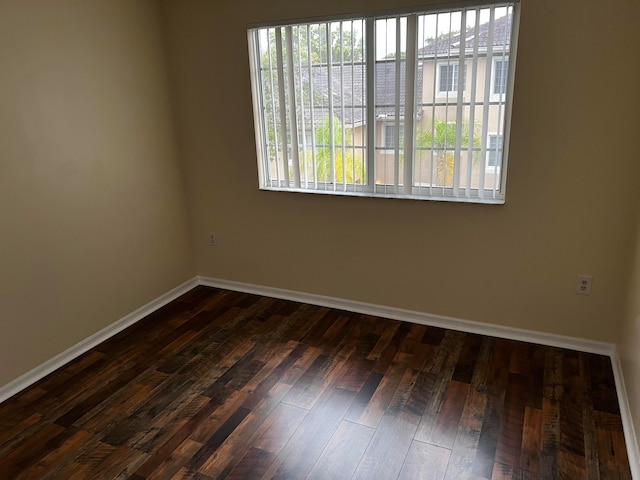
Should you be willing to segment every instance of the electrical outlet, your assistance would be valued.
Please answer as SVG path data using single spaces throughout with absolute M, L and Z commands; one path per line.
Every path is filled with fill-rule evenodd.
M 593 277 L 590 275 L 577 275 L 576 293 L 582 295 L 591 295 Z
M 208 235 L 209 243 L 210 246 L 217 246 L 217 241 L 216 236 L 214 233 L 210 232 Z

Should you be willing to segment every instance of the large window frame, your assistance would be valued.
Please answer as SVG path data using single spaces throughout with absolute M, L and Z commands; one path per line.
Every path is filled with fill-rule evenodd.
M 300 192 L 501 204 L 505 202 L 506 174 L 520 6 L 518 0 L 473 6 L 429 9 L 352 18 L 325 18 L 302 24 L 274 24 L 253 26 L 248 32 L 259 183 L 260 189 Z M 350 62 L 352 86 L 357 71 L 363 70 L 363 114 L 357 126 L 355 120 L 350 128 L 327 122 L 328 174 L 321 176 L 314 163 L 312 172 L 307 172 L 306 156 L 311 152 L 316 155 L 315 135 L 311 135 L 311 146 L 303 122 L 309 122 L 307 109 L 298 105 L 296 95 L 305 96 L 305 84 L 313 98 L 315 68 L 309 59 L 307 85 L 301 72 L 308 67 L 295 57 L 302 58 L 300 37 L 314 25 L 326 29 L 326 38 L 332 38 L 334 22 L 351 22 L 361 22 L 366 51 L 357 66 L 352 57 Z M 456 57 L 449 52 L 445 58 L 439 56 L 437 41 L 434 57 L 433 102 L 417 104 L 418 68 L 426 70 L 427 56 L 419 57 L 418 39 L 421 23 L 429 15 L 441 15 L 443 11 L 452 15 L 461 11 L 464 35 L 460 34 L 456 46 L 461 53 Z M 434 152 L 453 159 L 448 176 L 453 180 L 437 183 L 432 172 L 430 183 L 420 182 L 417 177 L 418 154 L 424 155 L 426 149 L 417 147 L 417 108 L 429 112 L 425 105 L 442 106 L 455 110 L 446 123 L 455 122 L 455 142 L 436 147 L 432 130 L 430 151 L 432 168 Z M 396 49 L 388 61 L 395 62 L 396 102 L 386 108 L 395 108 L 395 126 L 403 125 L 403 138 L 390 147 L 384 145 L 386 126 L 375 128 L 379 121 L 376 85 L 376 72 L 381 61 L 376 55 L 376 29 L 379 21 L 395 22 L 398 26 L 395 42 Z M 498 96 L 498 130 L 504 138 L 500 168 L 487 168 L 487 122 L 489 106 L 494 102 L 495 59 L 508 60 L 509 69 L 506 93 Z M 509 8 L 510 28 L 508 50 L 493 52 L 492 45 L 480 46 L 473 39 L 481 31 L 480 11 L 488 8 L 490 13 L 489 29 L 494 29 L 496 8 Z M 344 103 L 335 107 L 332 103 L 337 95 L 331 68 L 339 72 L 342 89 L 349 66 L 342 53 L 338 65 L 331 58 L 333 48 L 327 48 L 326 73 L 328 77 L 327 112 L 335 118 L 336 108 L 341 108 L 344 119 Z M 440 93 L 440 69 L 441 65 L 454 65 L 465 74 L 457 76 L 458 89 Z M 479 103 L 474 90 L 481 83 L 476 68 L 480 57 L 490 66 L 484 80 L 484 99 Z M 381 169 L 376 162 L 376 154 L 381 151 L 395 157 L 386 178 L 377 179 Z M 361 156 L 360 177 L 348 180 L 349 149 Z M 483 116 L 485 122 L 476 145 L 474 112 L 467 128 L 461 114 L 465 108 L 476 111 L 476 121 Z M 472 158 L 477 155 L 484 160 L 479 163 L 478 184 L 472 184 Z M 469 13 L 475 14 L 474 32 L 463 21 Z M 261 43 L 273 33 L 274 39 L 266 53 Z M 347 136 L 363 138 L 363 145 L 349 144 Z M 268 58 L 270 79 L 265 80 L 265 54 Z M 465 49 L 465 40 L 475 44 L 471 53 Z M 340 174 L 338 157 L 345 160 Z M 401 38 L 401 21 L 407 26 Z M 271 90 L 271 106 L 265 91 Z M 485 179 L 487 174 L 495 174 L 490 182 Z M 312 104 L 310 125 L 314 128 Z M 343 38 L 343 23 L 338 33 Z M 441 94 L 447 96 L 442 105 Z M 465 129 L 469 138 L 464 142 Z M 466 154 L 466 168 L 462 159 Z M 401 55 L 401 44 L 406 46 Z

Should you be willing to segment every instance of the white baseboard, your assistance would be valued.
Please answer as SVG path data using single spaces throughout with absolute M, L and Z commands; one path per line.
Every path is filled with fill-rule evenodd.
M 627 394 L 626 385 L 624 380 L 623 371 L 619 356 L 616 352 L 611 358 L 616 387 L 625 437 L 630 464 L 631 468 L 632 478 L 637 480 L 640 479 L 640 447 L 636 433 Z
M 85 339 L 0 388 L 0 403 L 36 382 L 52 372 L 78 357 L 87 351 L 133 324 L 137 322 L 198 285 L 198 279 L 194 278 L 160 296 L 143 306 L 125 316 Z
M 425 325 L 451 329 L 466 332 L 557 347 L 610 356 L 615 353 L 615 346 L 609 343 L 535 331 L 473 321 L 374 304 L 319 295 L 245 283 L 200 276 L 198 280 L 200 285 L 208 286 L 254 294 L 340 309 L 348 311 L 367 314 Z
M 200 276 L 197 281 L 202 285 L 306 303 L 360 313 L 460 331 L 569 349 L 609 356 L 611 360 L 619 402 L 626 444 L 633 478 L 640 480 L 640 451 L 635 433 L 620 361 L 614 344 L 555 334 L 484 323 L 367 303 L 289 290 Z

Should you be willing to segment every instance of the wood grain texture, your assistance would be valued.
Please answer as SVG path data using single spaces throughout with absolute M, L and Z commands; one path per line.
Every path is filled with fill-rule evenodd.
M 130 479 L 134 480 L 187 479 L 462 479 L 631 479 L 611 365 L 607 357 L 401 322 L 339 310 L 199 286 L 0 405 L 0 479 Z

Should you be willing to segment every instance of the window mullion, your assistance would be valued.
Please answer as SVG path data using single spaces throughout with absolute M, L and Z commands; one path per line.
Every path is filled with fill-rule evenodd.
M 298 26 L 296 30 L 298 42 L 297 50 L 298 58 L 298 73 L 300 89 L 299 100 L 300 98 L 300 129 L 302 136 L 301 142 L 302 146 L 302 163 L 305 188 L 307 188 L 309 182 L 307 169 L 308 159 L 308 152 L 306 140 L 306 130 L 304 94 L 304 79 L 302 67 L 303 66 L 302 55 L 302 45 L 300 32 L 302 27 Z M 308 30 L 308 26 L 305 28 Z
M 367 18 L 366 23 L 366 39 L 365 43 L 366 51 L 366 114 L 367 118 L 366 127 L 367 137 L 366 144 L 367 166 L 367 185 L 374 194 L 376 190 L 375 179 L 375 128 L 376 122 L 375 105 L 376 101 L 375 92 L 375 20 L 372 18 Z
M 333 118 L 334 114 L 333 94 L 332 51 L 332 41 L 331 36 L 332 34 L 330 22 L 325 24 L 327 51 L 328 100 L 329 114 L 329 140 L 330 162 L 330 176 L 334 190 L 336 190 L 336 177 L 335 154 L 335 135 Z
M 485 74 L 485 85 L 483 111 L 481 146 L 481 156 L 479 180 L 479 194 L 480 198 L 484 198 L 485 176 L 485 165 L 489 118 L 491 85 L 492 61 L 492 56 L 494 36 L 495 14 L 495 9 L 491 6 L 487 43 L 487 48 Z
M 295 87 L 294 64 L 293 48 L 292 29 L 291 25 L 285 28 L 285 36 L 287 55 L 287 72 L 289 103 L 289 110 L 291 137 L 291 152 L 293 172 L 293 184 L 294 188 L 300 188 L 300 175 L 299 152 L 297 115 Z
M 313 176 L 314 188 L 318 190 L 318 177 L 316 157 L 317 153 L 315 135 L 315 127 L 314 98 L 313 94 L 314 90 L 313 75 L 313 61 L 311 47 L 311 25 L 307 25 L 307 51 L 309 75 L 309 99 L 311 131 L 311 160 L 313 167 Z
M 435 154 L 434 150 L 435 146 L 435 140 L 436 108 L 437 88 L 436 86 L 439 72 L 438 59 L 438 37 L 440 13 L 436 13 L 435 30 L 436 34 L 434 42 L 434 59 L 433 63 L 434 69 L 434 74 L 431 119 L 431 134 L 430 157 L 430 172 L 429 197 L 433 196 L 433 187 L 437 180 L 437 166 L 434 172 L 434 160 Z
M 401 57 L 401 17 L 397 16 L 396 21 L 395 64 L 395 92 L 394 125 L 395 125 L 393 142 L 394 140 L 394 161 L 393 165 L 394 175 L 394 193 L 399 193 L 399 187 L 400 145 L 400 103 L 401 99 L 400 95 L 401 85 Z M 405 100 L 406 98 L 406 91 L 405 93 Z
M 441 196 L 444 197 L 446 193 L 447 181 L 448 154 L 449 144 L 449 100 L 450 92 L 455 84 L 456 73 L 454 64 L 451 63 L 451 53 L 453 18 L 452 12 L 449 12 L 449 24 L 448 29 L 449 35 L 447 41 L 447 67 L 451 74 L 448 79 L 445 100 L 445 114 L 444 137 L 444 149 L 442 153 L 443 157 L 441 166 L 442 176 Z
M 267 45 L 268 67 L 271 96 L 271 101 L 270 103 L 273 126 L 273 134 L 274 162 L 276 169 L 276 181 L 278 186 L 280 186 L 281 182 L 279 160 L 279 153 L 278 138 L 279 136 L 277 118 L 276 120 L 275 97 L 276 92 L 273 71 L 274 71 L 271 50 L 271 44 L 270 29 L 267 32 Z M 271 181 L 271 174 L 268 164 L 266 169 L 269 173 L 269 178 Z M 276 69 L 277 71 L 277 64 Z
M 347 169 L 345 139 L 346 141 L 345 122 L 345 106 L 344 83 L 344 51 L 343 22 L 340 22 L 339 38 L 340 42 L 340 92 L 341 124 L 341 140 L 342 168 L 342 176 L 343 190 L 346 191 L 347 183 L 346 175 Z
M 494 199 L 498 187 L 498 183 L 497 178 L 500 167 L 499 162 L 502 156 L 502 147 L 500 142 L 500 138 L 503 134 L 503 100 L 499 98 L 497 107 L 498 109 L 498 113 L 496 121 L 496 148 L 494 151 L 495 158 L 494 163 L 494 171 L 492 191 Z
M 279 114 L 280 118 L 280 129 L 281 133 L 283 158 L 282 157 L 284 179 L 288 188 L 290 180 L 289 174 L 288 161 L 287 127 L 285 95 L 284 68 L 282 41 L 282 30 L 279 26 L 276 30 L 276 46 L 277 68 L 279 95 L 279 106 L 280 110 Z
M 350 25 L 351 43 L 351 86 L 350 92 L 351 102 L 351 145 L 352 167 L 352 177 L 353 191 L 357 190 L 356 160 L 355 145 L 355 100 L 354 102 L 355 94 L 355 68 L 354 63 L 355 59 L 354 40 L 354 21 L 351 21 Z
M 466 18 L 467 10 L 463 9 L 461 13 L 460 41 L 459 46 L 459 53 L 457 87 L 456 126 L 456 137 L 454 155 L 453 190 L 454 197 L 458 197 L 459 193 L 459 185 L 462 137 L 463 111 L 463 106 L 464 84 L 466 79 L 465 70 L 466 33 Z
M 475 153 L 475 122 L 476 100 L 476 94 L 478 70 L 478 46 L 479 42 L 475 41 L 473 49 L 471 85 L 470 90 L 470 106 L 469 123 L 467 165 L 466 193 L 467 198 L 471 196 L 471 185 L 473 161 Z M 476 8 L 475 19 L 474 38 L 478 38 L 480 22 L 480 9 Z
M 404 108 L 405 112 L 404 119 L 404 164 L 403 175 L 404 193 L 411 194 L 413 185 L 413 179 L 415 148 L 415 129 L 414 125 L 415 115 L 415 82 L 417 75 L 417 42 L 418 16 L 414 14 L 407 17 L 407 36 L 406 43 L 407 47 L 405 65 L 405 103 Z

